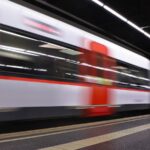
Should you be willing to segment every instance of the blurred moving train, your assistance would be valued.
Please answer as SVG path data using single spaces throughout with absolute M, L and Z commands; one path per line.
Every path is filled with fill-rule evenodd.
M 39 118 L 69 116 L 95 116 L 110 115 L 118 111 L 145 109 L 150 109 L 150 60 L 124 47 L 114 43 L 101 36 L 97 36 L 79 28 L 73 26 L 55 18 L 49 16 L 49 12 L 40 9 L 29 5 L 25 6 L 8 0 L 1 0 L 0 3 L 0 121 Z

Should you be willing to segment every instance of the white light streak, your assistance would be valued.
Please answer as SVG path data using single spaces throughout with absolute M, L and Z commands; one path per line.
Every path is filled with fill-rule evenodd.
M 47 69 L 35 68 L 34 69 L 35 71 L 46 72 L 47 72 Z
M 111 13 L 120 19 L 125 22 L 127 21 L 127 18 L 126 18 L 114 10 L 109 7 L 105 5 L 104 4 L 103 8 Z
M 29 55 L 34 56 L 38 56 L 38 55 L 30 53 L 29 53 L 25 50 L 20 48 L 10 47 L 11 46 L 0 45 L 0 49 L 7 51 L 13 52 L 21 54 Z
M 31 70 L 31 68 L 21 66 L 9 65 L 4 66 L 6 67 L 18 69 L 20 69 Z
M 85 63 L 84 63 L 79 64 L 85 66 L 90 67 L 96 69 L 107 71 L 108 71 L 120 74 L 130 77 L 131 77 L 142 80 L 149 81 L 150 81 L 150 79 L 142 77 L 136 76 L 135 75 L 122 72 L 115 70 L 107 68 L 96 66 Z
M 104 3 L 103 3 L 98 0 L 91 0 L 100 6 L 103 7 L 104 5 Z
M 31 68 L 22 66 L 12 65 L 4 64 L 0 64 L 0 67 L 6 67 L 18 69 L 31 70 L 43 72 L 47 72 L 47 69 L 39 68 Z
M 103 3 L 101 1 L 97 0 L 90 0 L 92 1 L 101 7 L 105 9 L 105 10 L 109 12 L 121 20 L 125 22 L 133 28 L 135 29 L 146 36 L 146 37 L 150 38 L 150 34 L 143 30 L 142 28 L 135 24 L 131 21 L 126 18 L 116 11 Z

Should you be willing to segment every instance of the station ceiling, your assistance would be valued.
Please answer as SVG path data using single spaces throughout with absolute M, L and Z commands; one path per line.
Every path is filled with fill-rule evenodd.
M 131 47 L 135 50 L 149 58 L 150 58 L 150 38 L 141 33 L 130 26 L 125 22 L 124 22 L 104 9 L 105 8 L 101 7 L 95 3 L 91 0 L 35 0 L 33 3 L 42 7 L 59 15 L 77 23 L 85 26 L 88 28 L 97 32 L 105 34 L 105 35 Z M 137 25 L 142 29 L 149 34 L 150 34 L 150 1 L 148 0 L 101 0 L 103 3 L 116 11 Z

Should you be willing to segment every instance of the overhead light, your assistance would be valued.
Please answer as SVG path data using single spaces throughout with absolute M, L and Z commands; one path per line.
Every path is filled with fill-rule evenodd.
M 127 21 L 128 24 L 137 30 L 143 33 L 144 33 L 144 30 L 143 30 L 135 24 L 133 22 L 129 21 Z
M 91 0 L 100 6 L 102 6 L 100 7 L 104 6 L 104 3 L 103 3 L 98 0 Z
M 128 24 L 137 30 L 142 33 L 149 38 L 150 38 L 150 34 L 149 34 L 146 32 L 141 28 L 137 26 L 137 25 L 130 21 L 127 21 Z
M 126 22 L 128 20 L 126 18 L 114 10 L 109 7 L 105 5 L 104 4 L 103 8 L 108 11 L 112 14 L 114 15 L 123 21 Z
M 97 0 L 90 0 L 92 1 L 103 8 L 107 11 L 109 12 L 121 20 L 125 22 L 132 27 L 143 34 L 149 38 L 150 38 L 150 34 L 146 32 L 141 28 L 126 18 L 116 11 L 103 3 L 101 1 Z

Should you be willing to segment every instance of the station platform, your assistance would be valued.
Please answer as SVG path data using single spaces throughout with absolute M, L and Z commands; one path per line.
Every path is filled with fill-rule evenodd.
M 102 150 L 100 149 L 109 150 L 150 150 L 150 115 L 141 115 L 143 116 L 130 117 L 110 120 L 78 124 L 74 125 L 69 125 L 61 127 L 43 129 L 39 129 L 14 133 L 4 134 L 0 134 L 0 149 L 3 150 L 41 150 L 98 150 Z

